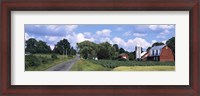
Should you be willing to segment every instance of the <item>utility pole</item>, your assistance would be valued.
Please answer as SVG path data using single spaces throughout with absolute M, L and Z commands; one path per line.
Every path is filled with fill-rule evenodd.
M 67 56 L 67 48 L 66 50 L 66 58 Z
M 64 58 L 64 46 L 62 46 L 63 48 L 63 60 Z

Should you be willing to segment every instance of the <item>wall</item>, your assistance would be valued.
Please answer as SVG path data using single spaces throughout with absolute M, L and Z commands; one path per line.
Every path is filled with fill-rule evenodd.
M 160 61 L 174 61 L 174 57 L 172 51 L 169 47 L 165 46 L 166 47 L 163 47 L 160 57 Z

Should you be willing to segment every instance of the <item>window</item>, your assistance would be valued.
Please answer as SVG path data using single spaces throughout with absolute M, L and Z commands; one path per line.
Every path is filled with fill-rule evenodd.
M 158 55 L 158 50 L 156 50 L 156 55 Z
M 154 51 L 153 49 L 152 55 L 154 56 Z

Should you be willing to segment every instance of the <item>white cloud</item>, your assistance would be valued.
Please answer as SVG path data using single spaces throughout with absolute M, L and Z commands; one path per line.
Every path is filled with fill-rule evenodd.
M 80 34 L 77 34 L 77 42 L 81 42 L 85 40 L 85 38 L 83 34 L 82 33 L 78 33 Z
M 25 40 L 27 40 L 31 38 L 35 38 L 33 36 L 29 36 L 29 35 L 26 31 L 25 34 Z
M 156 30 L 158 26 L 159 25 L 151 25 L 148 27 L 152 30 Z
M 68 32 L 68 33 L 73 31 L 79 26 L 77 25 L 47 25 L 46 29 L 47 27 L 47 29 L 52 31 L 55 32 L 63 30 L 64 31 Z
M 163 40 L 165 41 L 162 41 L 162 43 L 166 44 L 167 40 Z
M 40 25 L 33 25 L 36 27 L 40 27 Z
M 119 37 L 115 37 L 112 39 L 113 43 L 117 44 L 121 46 L 125 46 L 126 42 L 122 39 Z
M 152 40 L 152 44 L 158 41 L 156 40 Z
M 175 27 L 174 25 L 149 25 L 149 28 L 152 30 L 162 29 L 166 30 L 171 29 Z
M 152 44 L 151 45 L 159 41 L 155 40 L 152 40 Z M 166 42 L 166 40 L 164 40 L 161 42 L 165 44 Z
M 104 36 L 110 36 L 111 30 L 109 29 L 104 29 L 100 31 L 97 31 L 96 33 L 97 35 Z
M 50 45 L 49 45 L 52 51 L 54 49 L 54 45 L 52 44 Z
M 78 33 L 76 37 L 76 40 L 78 43 L 81 42 L 88 40 L 89 41 L 94 41 L 94 38 L 85 38 L 85 37 L 82 33 Z
M 174 25 L 159 25 L 159 28 L 164 29 L 170 29 L 174 28 Z
M 108 43 L 113 44 L 113 42 L 110 38 L 106 37 L 107 38 L 100 38 L 99 41 L 102 42 L 110 42 Z
M 145 40 L 146 39 L 136 37 L 135 39 L 129 39 L 128 41 L 128 45 L 130 45 L 141 46 L 142 48 L 146 48 L 150 46 L 151 46 L 151 44 Z
M 85 32 L 83 33 L 86 37 L 90 37 L 91 35 L 91 33 L 89 32 Z
M 115 37 L 114 39 L 113 37 L 113 44 L 117 44 L 121 47 L 128 51 L 134 51 L 135 46 L 141 46 L 142 48 L 146 48 L 152 45 L 144 39 L 140 38 L 138 38 L 138 37 L 134 39 L 130 39 L 127 41 L 125 41 L 119 37 Z
M 57 31 L 58 31 L 59 27 L 60 26 L 54 25 L 48 25 L 47 28 L 48 30 Z
M 140 36 L 138 37 L 142 36 L 146 36 L 147 34 L 135 33 L 132 34 L 135 36 Z
M 123 36 L 130 36 L 131 35 L 131 31 L 128 31 L 124 33 Z
M 170 34 L 170 31 L 168 30 L 164 30 L 164 31 L 160 33 L 160 34 L 156 36 L 156 38 L 160 38 L 165 39 L 168 34 Z
M 165 30 L 159 34 L 162 35 L 168 35 L 170 32 L 171 31 Z
M 79 25 L 65 25 L 65 30 L 71 32 L 75 30 L 78 26 Z
M 49 41 L 54 42 L 58 40 L 58 37 L 53 36 L 49 36 L 47 37 Z
M 124 29 L 121 27 L 117 27 L 116 30 L 118 31 L 122 31 Z
M 156 37 L 156 38 L 160 38 L 165 39 L 167 37 L 165 36 L 159 35 L 157 36 Z

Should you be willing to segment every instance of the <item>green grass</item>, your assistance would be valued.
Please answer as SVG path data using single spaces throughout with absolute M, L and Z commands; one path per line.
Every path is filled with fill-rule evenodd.
M 72 57 L 64 57 L 63 59 L 63 55 L 59 55 L 57 54 L 58 59 L 57 57 L 57 59 L 53 59 L 51 58 L 51 54 L 33 54 L 33 56 L 36 56 L 38 58 L 44 58 L 49 61 L 44 62 L 46 63 L 41 64 L 38 66 L 31 66 L 24 69 L 27 71 L 42 71 L 47 69 L 58 64 L 63 63 L 61 62 L 66 62 L 68 60 L 74 58 Z
M 175 66 L 119 66 L 121 67 L 117 67 L 112 70 L 114 71 L 175 71 Z
M 121 66 L 175 66 L 175 62 L 164 62 L 150 61 L 128 61 L 130 60 L 125 61 L 111 60 L 90 60 L 90 62 L 92 62 L 96 64 L 102 65 L 104 67 L 109 68 L 113 68 L 111 69 Z
M 107 71 L 112 70 L 110 68 L 106 68 L 100 65 L 90 62 L 91 61 L 80 59 L 82 60 L 79 60 L 76 64 L 75 63 L 71 69 L 71 71 Z
M 175 71 L 175 62 L 162 62 L 146 61 L 147 62 L 141 61 L 126 61 L 110 60 L 86 60 L 82 59 L 76 63 L 72 68 L 71 71 Z

